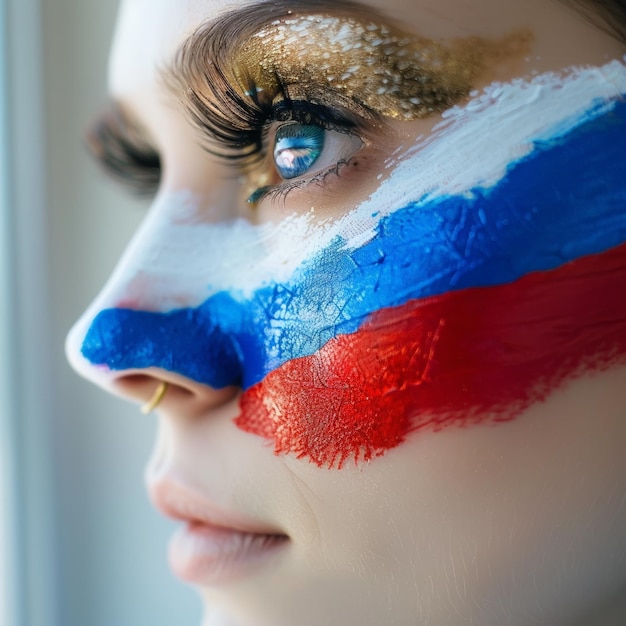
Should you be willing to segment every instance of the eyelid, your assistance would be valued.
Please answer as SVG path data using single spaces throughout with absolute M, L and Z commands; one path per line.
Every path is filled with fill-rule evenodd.
M 138 196 L 150 196 L 157 192 L 161 177 L 161 161 L 158 152 L 142 137 L 139 129 L 123 115 L 118 106 L 113 106 L 109 111 L 103 114 L 88 128 L 85 138 L 87 150 L 106 174 Z

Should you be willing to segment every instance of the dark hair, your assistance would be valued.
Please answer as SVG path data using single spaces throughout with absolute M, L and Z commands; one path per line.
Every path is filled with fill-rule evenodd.
M 626 43 L 626 0 L 561 0 L 562 4 L 573 7 L 590 21 L 606 32 L 614 36 L 624 43 Z

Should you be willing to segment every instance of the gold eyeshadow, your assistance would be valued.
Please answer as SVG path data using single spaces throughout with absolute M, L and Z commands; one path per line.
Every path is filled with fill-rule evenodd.
M 273 99 L 284 90 L 290 99 L 311 99 L 319 85 L 341 97 L 343 101 L 358 104 L 385 117 L 402 120 L 420 119 L 446 110 L 468 95 L 478 78 L 500 58 L 520 54 L 526 50 L 530 37 L 527 32 L 517 32 L 499 40 L 490 40 L 474 37 L 443 42 L 404 33 L 390 25 L 357 18 L 320 15 L 303 15 L 276 20 L 262 28 L 246 41 L 232 58 L 231 70 L 236 83 L 243 87 L 253 84 L 259 97 Z

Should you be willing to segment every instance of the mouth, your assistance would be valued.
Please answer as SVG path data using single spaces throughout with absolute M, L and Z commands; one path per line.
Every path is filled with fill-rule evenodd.
M 232 582 L 270 567 L 272 562 L 289 543 L 288 536 L 262 523 L 220 510 L 199 495 L 176 483 L 162 481 L 149 486 L 150 497 L 155 507 L 166 516 L 182 523 L 170 541 L 168 553 L 170 567 L 176 576 L 187 583 L 203 586 L 218 586 Z

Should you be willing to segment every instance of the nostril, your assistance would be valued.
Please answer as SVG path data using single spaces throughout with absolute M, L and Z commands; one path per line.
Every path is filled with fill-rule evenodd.
M 160 392 L 157 404 L 165 406 L 184 408 L 184 412 L 192 412 L 204 411 L 225 404 L 237 396 L 241 390 L 237 387 L 231 386 L 221 389 L 215 389 L 170 372 L 161 370 L 152 370 L 144 373 L 140 372 L 127 373 L 116 376 L 112 383 L 116 393 L 129 399 L 138 401 L 146 408 L 155 401 L 155 395 Z M 166 388 L 162 389 L 163 383 L 167 383 Z
M 171 380 L 169 376 L 162 376 L 155 374 L 132 373 L 116 377 L 114 384 L 116 392 L 124 397 L 142 402 L 142 412 L 149 413 L 162 401 L 166 393 L 171 396 L 175 396 L 179 402 L 191 402 L 198 392 L 178 381 Z M 158 393 L 162 397 L 154 398 Z M 153 404 L 152 408 L 148 409 L 149 404 Z M 162 388 L 165 382 L 167 387 Z
M 146 394 L 151 395 L 159 384 L 164 381 L 170 385 L 178 387 L 178 394 L 193 395 L 193 391 L 183 386 L 177 382 L 166 380 L 165 376 L 152 375 L 148 374 L 132 373 L 134 374 L 125 374 L 120 376 L 115 379 L 115 385 L 119 391 L 127 395 L 140 399 L 144 398 Z

